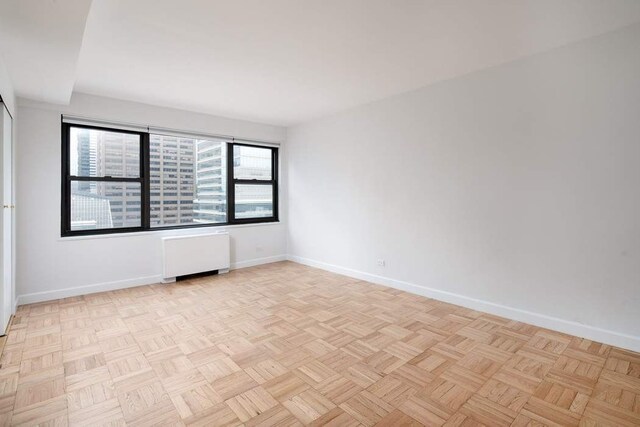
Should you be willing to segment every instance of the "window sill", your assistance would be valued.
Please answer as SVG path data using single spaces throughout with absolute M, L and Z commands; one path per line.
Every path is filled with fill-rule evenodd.
M 175 229 L 169 229 L 145 231 L 124 233 L 101 234 L 91 235 L 76 236 L 58 237 L 58 241 L 62 242 L 83 240 L 104 239 L 149 236 L 157 236 L 161 237 L 190 235 L 207 234 L 212 234 L 226 231 L 237 228 L 258 227 L 273 226 L 282 224 L 282 221 L 267 222 L 244 224 L 223 225 L 216 227 L 199 227 Z

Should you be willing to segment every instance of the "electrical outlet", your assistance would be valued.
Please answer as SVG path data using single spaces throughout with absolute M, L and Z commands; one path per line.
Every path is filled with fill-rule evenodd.
M 381 259 L 378 259 L 377 261 L 377 265 L 381 267 L 384 267 L 386 263 L 385 264 L 385 260 Z

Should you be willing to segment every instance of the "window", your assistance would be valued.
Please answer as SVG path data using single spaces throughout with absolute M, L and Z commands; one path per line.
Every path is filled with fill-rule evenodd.
M 275 217 L 276 171 L 274 165 L 277 160 L 276 149 L 252 146 L 244 144 L 232 144 L 233 148 L 232 165 L 232 181 L 233 217 L 236 222 L 250 222 L 259 220 L 266 221 L 271 220 Z
M 143 231 L 166 228 L 210 226 L 243 223 L 278 221 L 277 148 L 234 142 L 232 138 L 211 138 L 132 131 L 96 126 L 63 122 L 62 201 L 62 236 Z
M 154 228 L 172 225 L 223 224 L 227 223 L 226 154 L 227 144 L 221 141 L 173 136 L 150 134 L 150 187 L 151 197 L 150 226 Z
M 68 172 L 66 185 L 68 194 L 67 231 L 123 229 L 140 229 L 143 223 L 142 212 L 143 189 L 142 166 L 142 135 L 138 133 L 80 126 L 68 127 Z

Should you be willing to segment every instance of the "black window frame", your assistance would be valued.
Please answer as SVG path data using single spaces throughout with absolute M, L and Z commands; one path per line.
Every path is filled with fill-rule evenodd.
M 62 121 L 61 128 L 62 151 L 61 156 L 61 236 L 64 237 L 130 233 L 135 232 L 146 232 L 178 229 L 226 226 L 240 224 L 251 224 L 275 222 L 279 222 L 278 177 L 278 157 L 279 151 L 278 147 L 244 142 L 235 142 L 232 137 L 226 142 L 227 158 L 227 169 L 226 173 L 227 189 L 226 199 L 227 215 L 227 221 L 222 223 L 196 224 L 185 224 L 151 227 L 150 177 L 150 140 L 151 132 L 137 131 L 106 126 L 69 123 Z M 137 227 L 129 227 L 77 230 L 71 230 L 71 185 L 73 181 L 110 182 L 139 182 L 141 186 L 141 225 Z M 105 177 L 86 177 L 72 176 L 70 172 L 71 161 L 70 154 L 70 134 L 71 128 L 81 128 L 138 135 L 140 139 L 140 173 L 138 178 L 103 176 Z M 273 215 L 269 217 L 245 218 L 235 219 L 235 184 L 268 185 L 272 186 Z M 234 174 L 234 146 L 245 146 L 271 150 L 272 156 L 271 166 L 272 170 L 271 180 L 235 179 Z M 205 139 L 204 134 L 201 138 Z
M 277 221 L 278 215 L 278 148 L 267 146 L 261 146 L 252 144 L 232 142 L 227 144 L 227 219 L 235 224 L 243 224 L 272 222 Z M 269 217 L 241 218 L 235 218 L 235 185 L 257 185 L 272 186 L 273 215 Z M 271 150 L 271 165 L 272 171 L 270 180 L 246 179 L 241 179 L 235 178 L 235 169 L 234 162 L 235 152 L 233 148 L 237 146 L 253 147 Z

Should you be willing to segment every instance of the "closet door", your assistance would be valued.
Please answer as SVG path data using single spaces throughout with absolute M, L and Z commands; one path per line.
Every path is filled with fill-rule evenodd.
M 14 215 L 13 186 L 13 172 L 12 119 L 4 105 L 0 102 L 0 175 L 0 188 L 3 206 L 0 226 L 1 239 L 0 252 L 0 264 L 1 296 L 2 302 L 0 306 L 0 333 L 5 333 L 13 308 L 13 229 Z

